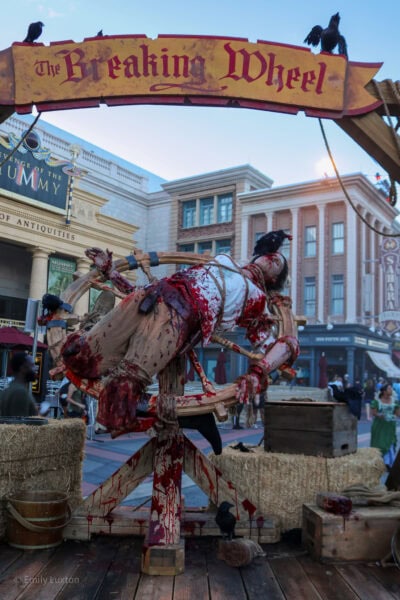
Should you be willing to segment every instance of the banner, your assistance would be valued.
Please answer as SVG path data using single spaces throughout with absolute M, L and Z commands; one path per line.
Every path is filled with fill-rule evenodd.
M 379 316 L 379 322 L 383 323 L 383 329 L 392 335 L 400 330 L 400 243 L 398 238 L 390 238 L 383 238 L 381 250 L 381 261 L 383 273 L 383 311 Z
M 48 293 L 60 296 L 61 294 L 73 280 L 73 274 L 76 270 L 76 261 L 51 256 L 49 260 L 48 287 L 47 289 Z
M 10 158 L 5 160 L 18 145 L 24 134 L 20 137 L 11 132 L 9 133 L 0 133 L 0 163 L 4 163 L 0 168 L 0 188 L 44 203 L 60 209 L 65 209 L 70 171 L 74 167 L 69 161 L 57 159 L 51 155 L 50 151 L 42 146 L 41 140 L 37 132 L 31 132 Z
M 365 90 L 365 86 L 375 75 L 382 63 L 359 63 L 348 61 L 344 56 L 325 53 L 315 54 L 307 48 L 263 41 L 252 43 L 243 38 L 194 36 L 175 36 L 161 35 L 154 40 L 144 36 L 126 35 L 87 39 L 80 43 L 68 42 L 56 42 L 49 45 L 17 43 L 0 53 L 0 76 L 2 83 L 0 94 L 0 105 L 13 105 L 17 112 L 30 112 L 34 103 L 40 111 L 61 108 L 95 106 L 103 102 L 112 105 L 120 104 L 179 103 L 213 106 L 234 106 L 295 113 L 300 109 L 313 116 L 324 116 L 333 118 L 364 113 L 372 110 L 381 104 Z

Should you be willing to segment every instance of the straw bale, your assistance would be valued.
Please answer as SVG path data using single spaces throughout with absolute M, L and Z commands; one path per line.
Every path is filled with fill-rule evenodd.
M 363 448 L 354 453 L 341 457 L 333 458 L 265 452 L 262 448 L 254 448 L 252 454 L 244 454 L 227 447 L 220 456 L 211 455 L 210 459 L 221 471 L 224 478 L 230 480 L 237 488 L 239 493 L 254 502 L 260 513 L 272 515 L 280 520 L 282 531 L 302 527 L 302 504 L 315 502 L 316 494 L 321 491 L 332 492 L 339 492 L 349 485 L 361 483 L 370 487 L 378 485 L 385 469 L 380 451 L 374 448 Z
M 48 425 L 33 426 L 29 425 L 0 425 L 0 538 L 4 536 L 5 520 L 5 510 L 4 503 L 5 497 L 15 492 L 31 490 L 48 490 L 61 491 L 68 494 L 70 507 L 74 509 L 82 500 L 81 490 L 83 454 L 86 434 L 86 427 L 81 419 L 70 419 L 68 420 L 50 420 Z

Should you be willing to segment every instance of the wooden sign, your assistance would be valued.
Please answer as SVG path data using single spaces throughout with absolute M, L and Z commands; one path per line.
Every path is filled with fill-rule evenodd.
M 365 90 L 365 85 L 373 78 L 381 64 L 348 62 L 344 56 L 325 53 L 314 54 L 307 48 L 263 41 L 252 43 L 242 38 L 195 36 L 175 36 L 161 35 L 154 40 L 142 35 L 128 35 L 86 39 L 81 44 L 70 41 L 50 43 L 50 45 L 18 43 L 0 53 L 0 106 L 14 106 L 18 113 L 30 112 L 34 103 L 40 111 L 73 107 L 98 106 L 102 101 L 109 105 L 128 104 L 184 104 L 215 106 L 232 106 L 295 113 L 301 108 L 310 116 L 323 116 L 329 118 L 361 114 L 374 110 L 380 103 Z

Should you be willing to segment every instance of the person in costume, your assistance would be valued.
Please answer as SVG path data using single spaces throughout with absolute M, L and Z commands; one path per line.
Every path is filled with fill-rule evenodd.
M 396 420 L 400 415 L 400 404 L 393 399 L 393 390 L 391 384 L 386 384 L 381 387 L 379 394 L 379 398 L 371 401 L 371 413 L 374 417 L 371 429 L 371 447 L 380 448 L 386 466 L 390 469 L 394 462 L 396 454 L 397 439 L 396 430 Z

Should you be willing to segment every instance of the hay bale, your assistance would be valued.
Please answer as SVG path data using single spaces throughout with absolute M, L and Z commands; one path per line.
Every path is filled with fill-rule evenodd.
M 61 491 L 68 494 L 70 506 L 73 510 L 82 500 L 81 488 L 83 455 L 86 433 L 86 427 L 82 420 L 78 419 L 60 420 L 50 420 L 48 425 L 35 426 L 27 425 L 0 425 L 0 539 L 4 537 L 5 527 L 5 513 L 4 498 L 10 494 L 28 490 L 48 490 Z
M 253 454 L 244 454 L 227 447 L 220 456 L 211 455 L 210 459 L 221 471 L 224 478 L 232 481 L 241 495 L 248 497 L 262 514 L 269 514 L 280 519 L 282 531 L 302 527 L 302 504 L 307 503 L 314 503 L 316 494 L 321 491 L 338 493 L 349 485 L 360 483 L 371 487 L 379 484 L 380 478 L 386 470 L 379 450 L 372 448 L 363 448 L 352 454 L 335 458 L 330 458 L 266 452 L 261 448 L 254 448 Z

